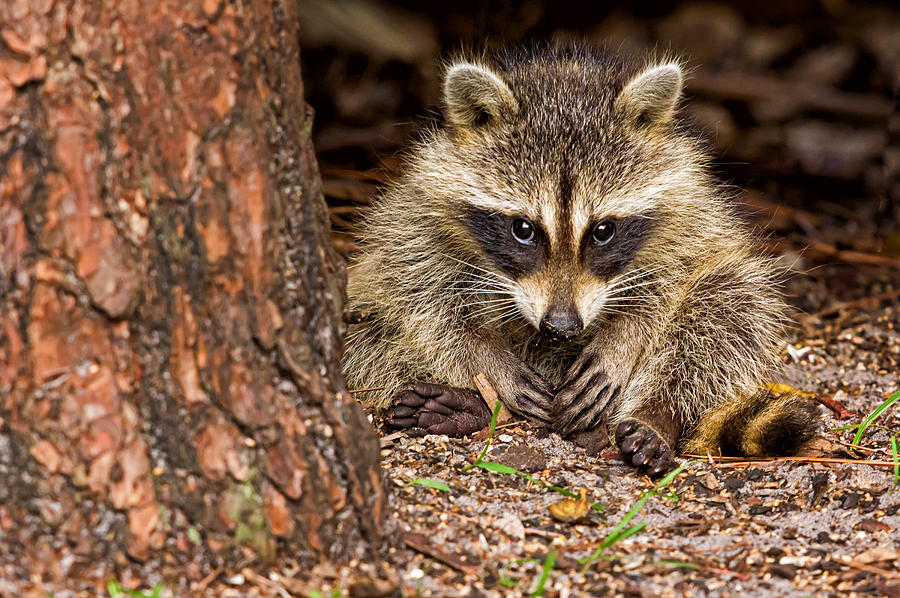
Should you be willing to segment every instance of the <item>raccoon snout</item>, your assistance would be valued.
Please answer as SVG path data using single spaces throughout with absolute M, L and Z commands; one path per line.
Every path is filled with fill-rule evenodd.
M 557 339 L 570 339 L 580 334 L 583 329 L 583 321 L 574 306 L 566 307 L 551 306 L 544 316 L 540 324 L 540 331 Z

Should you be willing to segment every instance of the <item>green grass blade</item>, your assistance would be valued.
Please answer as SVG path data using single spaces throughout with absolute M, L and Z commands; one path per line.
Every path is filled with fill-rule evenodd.
M 622 540 L 643 530 L 647 524 L 642 522 L 625 529 L 626 527 L 650 498 L 656 496 L 672 500 L 679 500 L 675 494 L 660 495 L 659 491 L 669 486 L 676 477 L 688 467 L 702 462 L 702 460 L 692 460 L 681 465 L 669 473 L 656 483 L 652 489 L 644 492 L 608 535 L 592 555 L 578 560 L 584 565 L 582 572 L 586 572 L 594 562 L 598 560 L 605 549 Z
M 523 477 L 527 475 L 519 470 L 501 463 L 478 460 L 473 465 L 491 472 L 509 475 L 522 475 Z
M 580 498 L 580 495 L 566 489 L 546 483 L 522 471 L 500 463 L 489 461 L 478 460 L 465 468 L 466 470 L 477 467 L 496 473 L 518 476 L 545 489 L 550 490 L 571 498 Z M 601 511 L 605 508 L 599 503 L 594 503 L 589 507 L 594 510 Z
M 451 490 L 449 486 L 443 482 L 434 479 L 424 478 L 418 478 L 405 484 L 406 486 L 413 485 L 420 485 L 437 490 L 444 491 L 446 492 Z
M 462 470 L 467 471 L 477 466 L 477 463 L 481 462 L 489 450 L 496 427 L 500 411 L 502 407 L 502 403 L 498 400 L 494 407 L 489 427 L 489 433 L 484 447 L 475 462 L 467 466 Z
M 862 425 L 860 424 L 851 424 L 849 425 L 843 426 L 835 428 L 831 428 L 830 430 L 836 432 L 845 431 L 853 429 L 857 429 Z
M 614 528 L 601 544 L 599 551 L 605 549 L 617 542 L 623 530 L 637 514 L 643 506 L 650 498 L 651 494 L 645 492 L 633 505 L 623 518 L 617 524 Z
M 557 558 L 557 551 L 551 551 L 547 556 L 544 561 L 540 578 L 535 589 L 530 595 L 534 597 L 539 597 L 544 595 L 545 589 L 545 585 L 554 566 Z
M 610 544 L 614 544 L 640 532 L 646 527 L 646 522 L 640 522 L 626 529 L 613 538 Z
M 885 411 L 900 400 L 900 389 L 882 403 L 863 419 L 853 439 L 852 444 L 854 445 L 858 445 L 867 428 Z

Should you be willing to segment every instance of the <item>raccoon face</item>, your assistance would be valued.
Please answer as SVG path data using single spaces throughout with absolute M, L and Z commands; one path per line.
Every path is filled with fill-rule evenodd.
M 641 271 L 632 268 L 634 257 L 652 231 L 653 219 L 650 215 L 608 216 L 592 219 L 575 234 L 570 234 L 572 222 L 558 222 L 556 229 L 550 229 L 545 221 L 531 219 L 525 214 L 506 214 L 472 206 L 467 212 L 466 223 L 471 234 L 501 277 L 497 282 L 499 294 L 511 295 L 520 314 L 534 326 L 549 336 L 561 339 L 569 339 L 577 336 L 601 315 L 623 311 L 642 282 Z
M 633 132 L 649 137 L 655 128 L 669 127 L 681 87 L 681 70 L 671 63 L 651 67 L 628 82 L 606 104 L 595 108 L 593 122 L 575 122 L 564 109 L 565 93 L 550 99 L 515 94 L 500 74 L 483 66 L 466 63 L 450 68 L 444 86 L 449 124 L 469 154 L 484 158 L 469 178 L 481 176 L 480 190 L 463 199 L 461 219 L 471 238 L 495 271 L 478 274 L 502 298 L 495 300 L 500 308 L 514 304 L 516 313 L 547 335 L 559 339 L 574 339 L 604 315 L 626 311 L 641 294 L 639 289 L 654 270 L 651 266 L 637 267 L 636 258 L 653 231 L 660 193 L 672 177 L 666 172 L 633 172 L 642 159 L 628 141 Z M 571 113 L 591 119 L 584 106 L 576 106 Z M 572 97 L 584 98 L 584 91 Z

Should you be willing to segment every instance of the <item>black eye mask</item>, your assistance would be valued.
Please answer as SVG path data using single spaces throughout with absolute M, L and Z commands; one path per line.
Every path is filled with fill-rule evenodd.
M 602 245 L 593 240 L 593 234 L 598 223 L 593 224 L 587 228 L 581 243 L 581 251 L 583 263 L 586 269 L 599 278 L 607 280 L 619 273 L 630 263 L 639 249 L 643 246 L 653 227 L 653 218 L 646 215 L 633 216 L 603 220 L 614 225 L 614 234 L 610 240 Z
M 534 236 L 531 242 L 526 244 L 517 239 L 513 232 L 513 221 L 523 220 L 521 216 L 509 216 L 481 208 L 469 207 L 464 214 L 465 224 L 470 232 L 493 262 L 497 268 L 513 278 L 519 278 L 540 268 L 547 260 L 548 244 L 546 235 L 537 224 L 529 222 L 533 228 Z

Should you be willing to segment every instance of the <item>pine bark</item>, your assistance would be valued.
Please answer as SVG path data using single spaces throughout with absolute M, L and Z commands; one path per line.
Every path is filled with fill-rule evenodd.
M 377 436 L 345 388 L 340 372 L 344 269 L 330 244 L 327 214 L 310 140 L 312 113 L 304 102 L 300 68 L 297 0 L 227 2 L 220 0 L 8 0 L 0 3 L 0 559 L 5 571 L 54 581 L 88 577 L 113 563 L 193 563 L 195 577 L 240 558 L 289 554 L 303 563 L 371 556 L 379 540 L 385 498 L 380 481 Z

